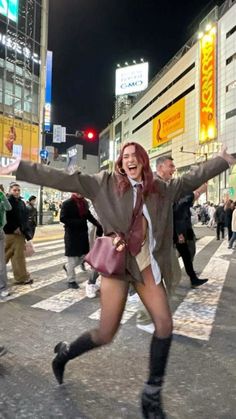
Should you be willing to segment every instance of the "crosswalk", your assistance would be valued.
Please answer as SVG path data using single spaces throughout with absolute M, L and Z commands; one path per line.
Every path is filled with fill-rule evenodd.
M 35 279 L 33 285 L 12 285 L 10 288 L 10 295 L 4 299 L 0 299 L 0 303 L 6 303 L 18 299 L 19 303 L 30 305 L 30 309 L 35 310 L 43 310 L 58 313 L 66 313 L 67 309 L 75 305 L 86 299 L 85 286 L 87 274 L 80 272 L 80 276 L 81 282 L 79 290 L 67 289 L 66 276 L 61 266 L 67 261 L 64 252 L 64 244 L 63 240 L 55 240 L 53 241 L 46 241 L 35 245 L 36 252 L 32 257 L 27 259 L 27 267 L 29 271 Z M 197 255 L 208 246 L 214 246 L 214 251 L 202 271 L 202 276 L 210 278 L 207 284 L 198 289 L 188 291 L 185 297 L 173 314 L 174 324 L 174 331 L 176 334 L 206 341 L 210 339 L 211 334 L 215 319 L 217 308 L 229 267 L 231 258 L 235 257 L 235 252 L 227 248 L 227 241 L 219 242 L 217 246 L 213 236 L 206 236 L 197 241 Z M 124 326 L 130 319 L 134 317 L 140 308 L 140 304 L 127 304 L 121 322 Z M 96 300 L 97 309 L 89 314 L 88 317 L 90 321 L 98 321 L 100 317 L 99 299 Z M 31 304 L 30 299 L 25 300 L 20 298 L 30 293 L 38 296 L 38 301 Z M 12 271 L 9 267 L 8 278 L 13 279 Z M 43 297 L 43 290 L 51 291 L 48 297 L 48 292 L 45 292 L 46 298 Z M 36 292 L 41 289 L 40 297 Z M 94 303 L 90 308 L 94 310 Z M 180 262 L 181 267 L 183 267 L 181 260 Z M 88 304 L 91 302 L 87 300 Z

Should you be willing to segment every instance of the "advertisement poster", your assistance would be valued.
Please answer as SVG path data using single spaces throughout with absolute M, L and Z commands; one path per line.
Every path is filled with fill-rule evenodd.
M 183 98 L 176 103 L 171 106 L 156 117 L 153 121 L 153 136 L 152 147 L 156 147 L 170 141 L 171 138 L 180 134 L 184 132 L 185 124 L 185 99 Z
M 38 162 L 39 156 L 39 126 L 25 123 L 20 120 L 18 120 L 0 115 L 0 152 L 1 156 L 8 157 L 12 157 L 16 152 L 17 150 L 18 155 L 21 149 L 22 159 Z

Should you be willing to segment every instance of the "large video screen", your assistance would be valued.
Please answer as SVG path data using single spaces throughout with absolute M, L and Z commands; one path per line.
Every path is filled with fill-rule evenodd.
M 0 14 L 1 14 L 7 17 L 11 20 L 15 22 L 17 22 L 18 16 L 18 6 L 19 0 L 0 0 Z

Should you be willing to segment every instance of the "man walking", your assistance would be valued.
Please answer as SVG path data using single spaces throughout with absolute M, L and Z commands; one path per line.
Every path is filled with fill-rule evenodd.
M 89 221 L 97 227 L 97 235 L 102 235 L 103 231 L 101 226 L 88 209 L 88 203 L 79 193 L 73 193 L 69 199 L 63 202 L 60 217 L 60 221 L 64 223 L 65 233 L 64 237 L 65 245 L 65 254 L 68 258 L 68 262 L 63 267 L 67 273 L 68 287 L 75 289 L 80 288 L 75 279 L 75 268 L 83 263 L 84 255 L 88 253 L 89 249 L 88 228 L 87 221 Z
M 14 278 L 17 284 L 32 284 L 33 280 L 31 279 L 29 274 L 26 269 L 26 264 L 24 250 L 25 252 L 25 240 L 29 240 L 32 238 L 30 232 L 28 224 L 28 212 L 25 204 L 20 195 L 21 191 L 19 184 L 15 183 L 11 183 L 9 191 L 9 197 L 8 199 L 12 208 L 11 211 L 7 211 L 6 217 L 7 221 L 4 227 L 5 236 L 6 236 L 5 256 L 6 264 L 11 259 L 12 266 Z
M 208 281 L 208 279 L 199 279 L 193 267 L 193 255 L 188 244 L 188 240 L 193 241 L 194 239 L 194 233 L 192 228 L 190 207 L 192 206 L 195 199 L 199 198 L 200 195 L 205 192 L 206 186 L 204 185 L 196 191 L 183 198 L 178 202 L 174 204 L 173 210 L 174 222 L 174 242 L 179 253 L 182 258 L 187 275 L 189 276 L 192 288 L 199 287 Z M 156 171 L 158 176 L 166 182 L 170 181 L 175 171 L 175 165 L 171 156 L 162 156 L 156 159 Z

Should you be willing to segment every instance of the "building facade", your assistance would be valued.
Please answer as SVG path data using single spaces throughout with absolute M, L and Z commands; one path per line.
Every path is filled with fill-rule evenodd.
M 45 65 L 47 45 L 48 15 L 48 0 L 0 0 L 0 156 L 1 164 L 8 164 L 12 157 L 21 155 L 25 159 L 37 162 L 39 159 L 39 152 L 41 145 L 41 130 L 43 117 L 45 86 Z
M 220 7 L 215 7 L 199 24 L 199 30 L 155 77 L 149 84 L 148 88 L 138 96 L 134 104 L 128 112 L 113 121 L 109 128 L 113 135 L 114 152 L 113 156 L 115 160 L 121 144 L 128 140 L 140 142 L 149 153 L 151 164 L 155 171 L 155 159 L 161 155 L 171 155 L 174 159 L 177 169 L 177 176 L 185 173 L 192 165 L 212 157 L 220 148 L 222 144 L 228 147 L 228 152 L 236 154 L 236 0 L 228 0 Z M 217 204 L 226 195 L 236 201 L 236 166 L 225 173 L 209 182 L 208 187 L 207 199 Z

